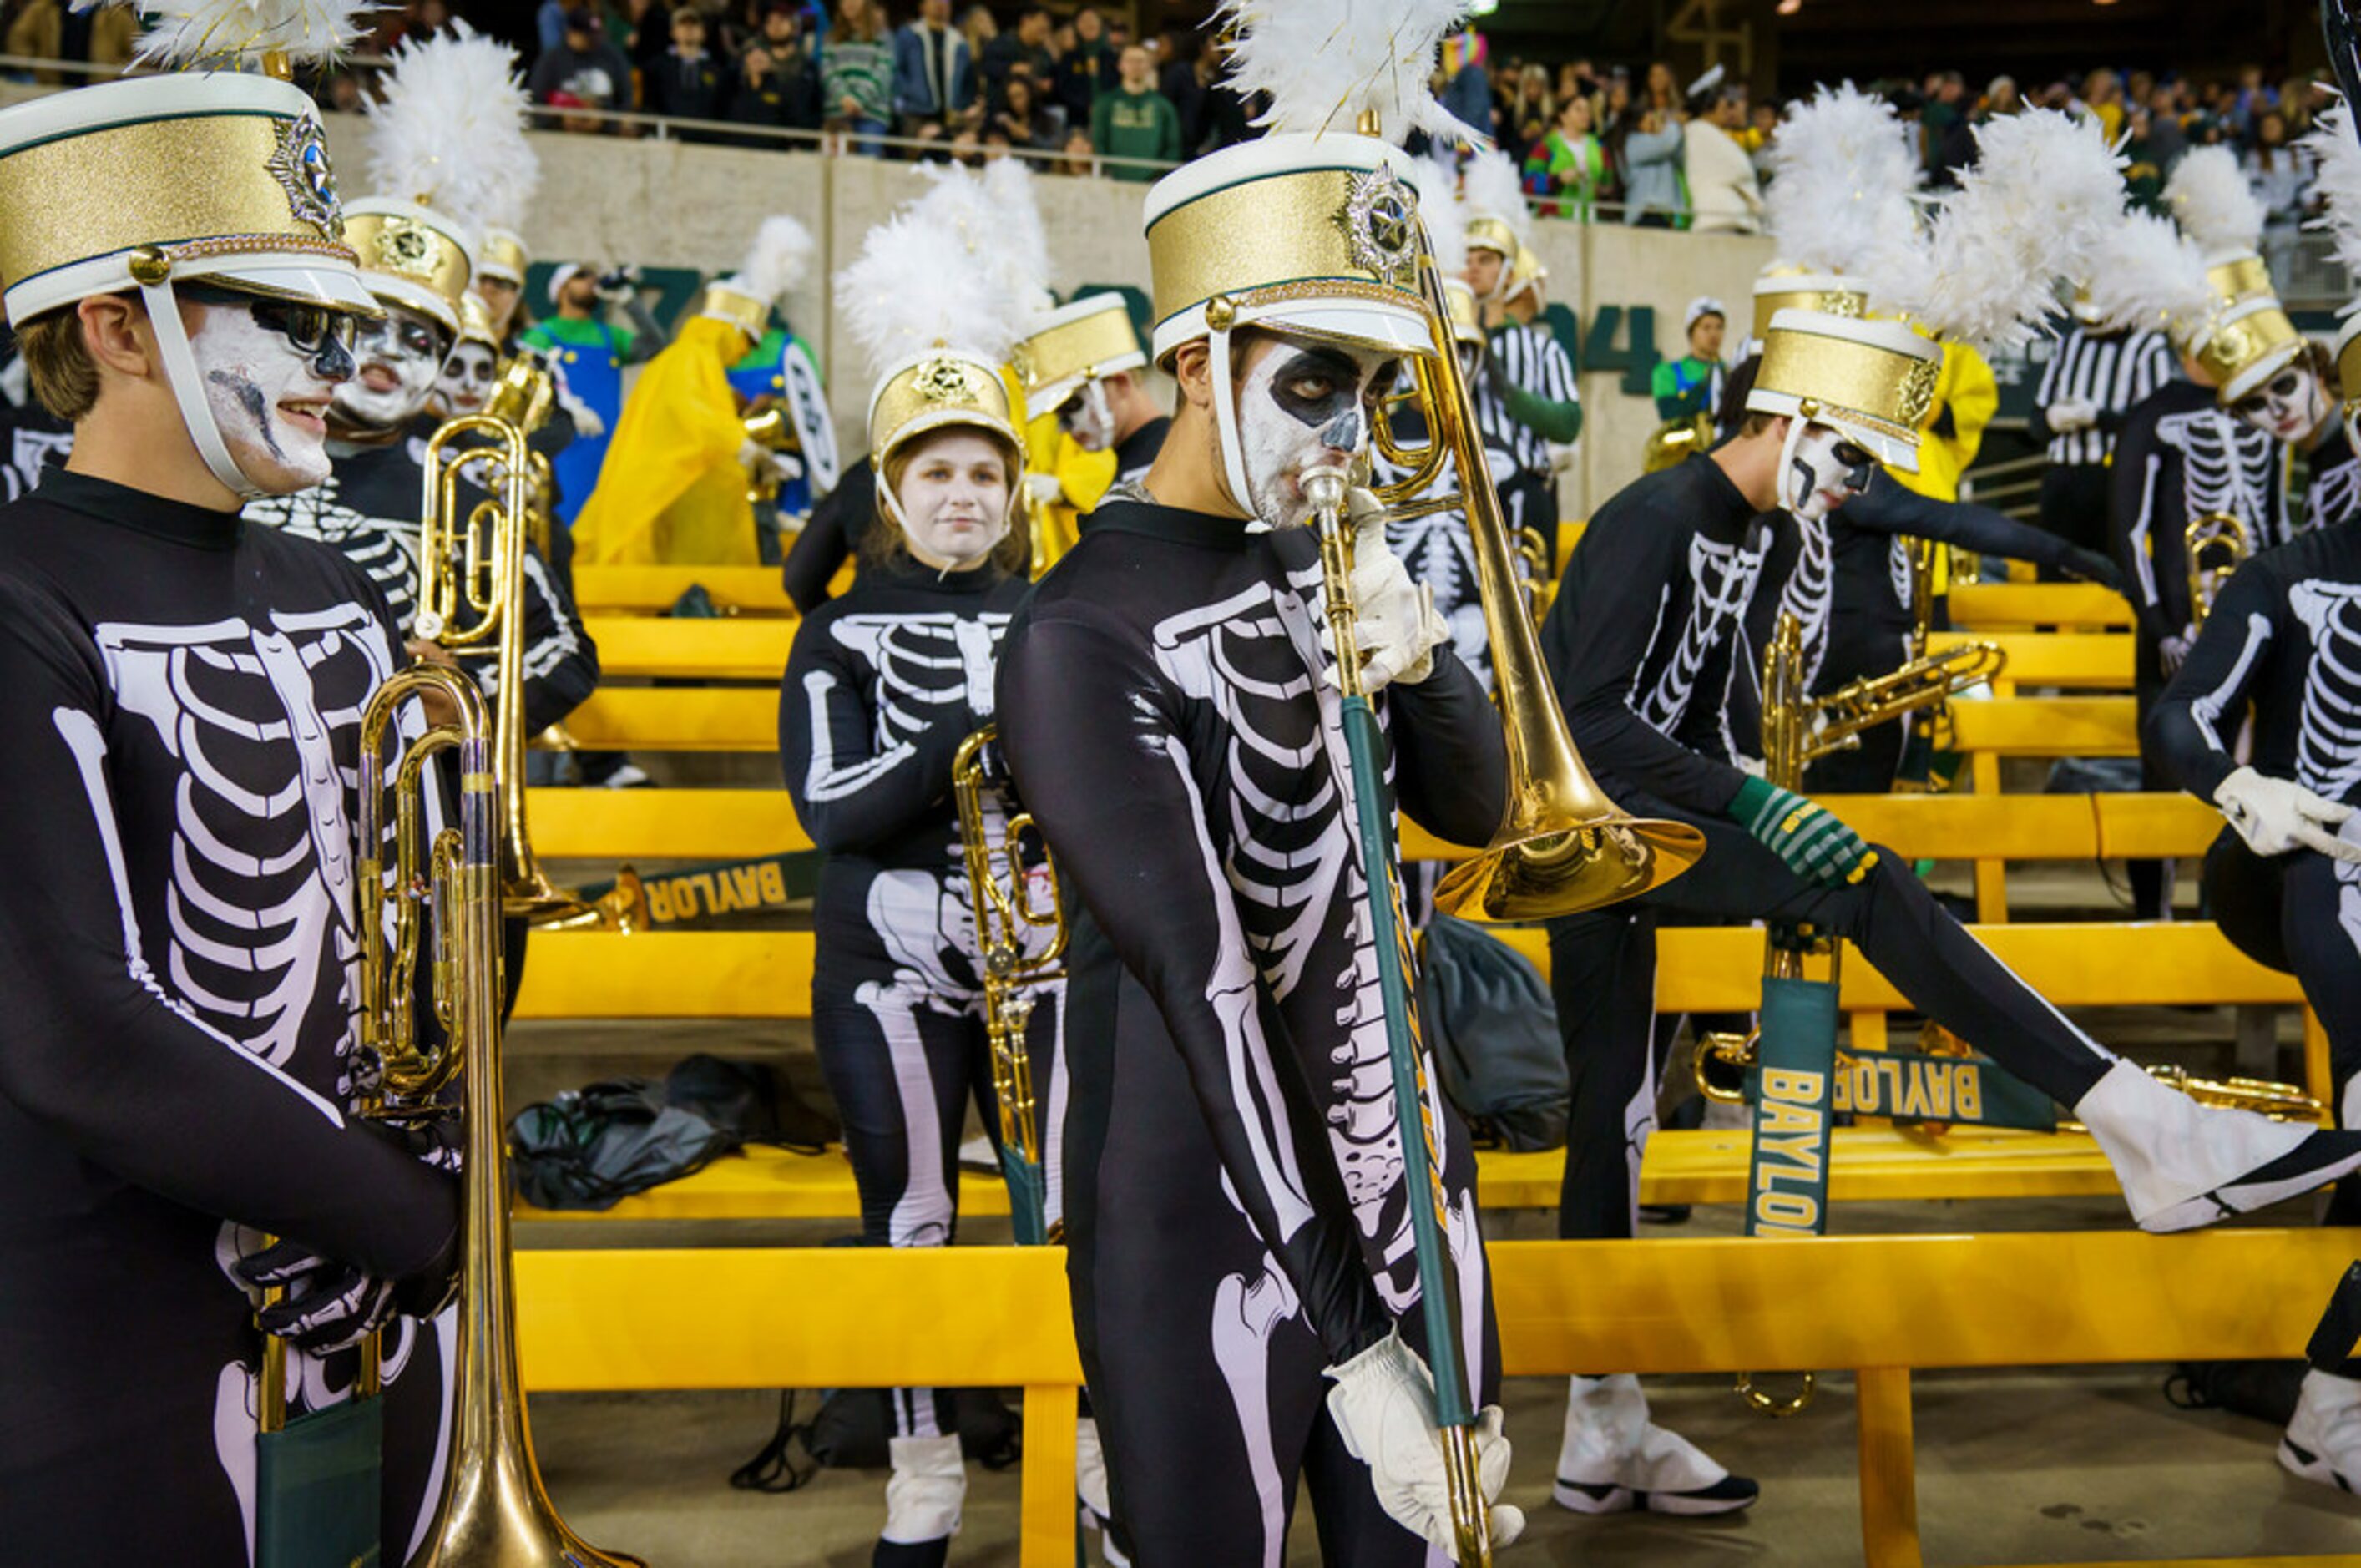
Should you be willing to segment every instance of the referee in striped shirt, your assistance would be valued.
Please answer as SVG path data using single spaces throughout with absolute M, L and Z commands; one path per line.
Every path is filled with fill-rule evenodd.
M 2038 525 L 2081 548 L 2103 553 L 2109 545 L 2109 464 L 2125 413 L 2174 377 L 2175 358 L 2162 334 L 2153 331 L 2109 331 L 2081 319 L 2079 303 L 2077 323 L 2046 368 L 2037 389 L 2028 428 L 2036 440 L 2047 440 L 2048 465 L 2039 488 Z M 2042 580 L 2061 580 L 2053 567 L 2040 570 Z
M 1487 452 L 1506 466 L 1506 477 L 1495 476 L 1509 526 L 1533 529 L 1543 542 L 1545 561 L 1555 562 L 1559 512 L 1551 444 L 1569 444 L 1578 437 L 1584 420 L 1573 362 L 1562 344 L 1541 321 L 1543 270 L 1528 251 L 1513 264 L 1497 323 L 1491 327 L 1488 370 L 1478 375 L 1472 391 L 1478 430 Z

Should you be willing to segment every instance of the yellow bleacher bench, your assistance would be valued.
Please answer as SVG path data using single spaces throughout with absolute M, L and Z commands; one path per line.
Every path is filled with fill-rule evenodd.
M 2134 612 L 2124 596 L 2096 584 L 2062 584 L 1955 585 L 1947 596 L 1949 618 L 1953 627 L 1981 631 L 2042 626 L 2127 629 L 2134 623 Z
M 2334 1229 L 2230 1229 L 2158 1238 L 2132 1232 L 1497 1243 L 1488 1249 L 1504 1373 L 1554 1377 L 1610 1365 L 1646 1375 L 1846 1370 L 1856 1372 L 1863 1554 L 1869 1568 L 1920 1568 L 1910 1383 L 1912 1369 L 2125 1364 L 2301 1354 L 2326 1296 L 2353 1257 L 2350 1235 Z M 1074 1561 L 1073 1423 L 1080 1376 L 1060 1248 L 961 1247 L 941 1249 L 527 1249 L 516 1256 L 519 1342 L 524 1381 L 534 1391 L 988 1385 L 1023 1389 L 1026 1408 L 1019 1560 L 1025 1568 L 1065 1568 Z
M 2134 639 L 2121 632 L 1938 631 L 1929 635 L 1929 652 L 1939 652 L 1964 643 L 1993 642 L 2006 657 L 2002 678 L 2013 686 L 2127 689 L 2133 682 Z
M 780 616 L 675 619 L 653 616 L 588 615 L 584 628 L 598 648 L 602 680 L 620 677 L 779 682 L 799 621 Z
M 703 586 L 718 608 L 744 614 L 794 615 L 794 606 L 785 594 L 779 568 L 769 566 L 577 566 L 573 575 L 575 605 L 586 616 L 611 613 L 652 616 L 665 613 L 693 586 Z

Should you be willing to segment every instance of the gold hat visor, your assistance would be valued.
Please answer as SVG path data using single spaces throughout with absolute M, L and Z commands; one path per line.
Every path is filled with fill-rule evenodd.
M 1038 418 L 1057 410 L 1082 386 L 1097 378 L 1146 366 L 1147 358 L 1123 296 L 1107 292 L 1081 299 L 1051 313 L 1033 334 L 1018 345 L 1011 362 L 1023 386 L 1027 418 Z
M 972 427 L 996 438 L 1012 448 L 1012 462 L 1021 461 L 1025 442 L 1015 417 L 1010 385 L 1000 367 L 985 357 L 954 347 L 941 346 L 896 363 L 882 374 L 873 390 L 868 419 L 870 447 L 881 477 L 900 448 L 921 434 L 951 426 Z
M 469 297 L 475 267 L 472 237 L 454 219 L 406 202 L 374 198 L 354 203 L 346 213 L 346 234 L 357 258 L 363 279 L 381 301 L 424 313 L 456 334 L 461 330 L 461 302 Z
M 1840 317 L 1858 319 L 1867 315 L 1867 292 L 1860 282 L 1833 274 L 1810 274 L 1788 270 L 1768 271 L 1757 277 L 1752 289 L 1752 335 L 1758 342 L 1767 338 L 1772 320 L 1782 310 L 1807 311 Z
M 504 281 L 522 289 L 531 258 L 522 237 L 511 231 L 501 229 L 487 229 L 479 242 L 477 271 L 479 277 Z
M 2218 317 L 2193 347 L 2196 359 L 2216 388 L 2220 404 L 2233 404 L 2269 380 L 2301 354 L 2307 343 L 2274 298 L 2250 299 Z
M 1746 405 L 1748 411 L 1798 417 L 1831 427 L 1871 451 L 1883 464 L 1916 473 L 1920 428 L 1931 414 L 1942 363 L 1938 347 L 1898 323 L 1843 318 L 1823 313 L 1789 310 L 1774 315 L 1764 336 L 1761 364 Z
M 85 297 L 128 289 L 137 282 L 210 277 L 257 292 L 362 311 L 372 309 L 357 280 L 320 122 L 308 96 L 286 82 L 221 73 L 110 82 L 0 110 L 0 273 L 8 317 L 18 323 Z
M 1156 322 L 1152 347 L 1158 364 L 1167 366 L 1180 345 L 1218 330 L 1255 326 L 1395 354 L 1433 351 L 1416 272 L 1416 195 L 1400 173 L 1404 155 L 1373 137 L 1333 134 L 1273 136 L 1222 149 L 1168 175 L 1150 191 L 1146 217 Z

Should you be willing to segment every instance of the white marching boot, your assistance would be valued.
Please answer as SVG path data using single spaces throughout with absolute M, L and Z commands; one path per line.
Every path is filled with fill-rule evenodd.
M 2306 1124 L 2274 1122 L 2254 1112 L 2201 1105 L 2129 1061 L 2118 1061 L 2073 1107 L 2074 1115 L 2091 1130 L 2120 1181 L 2127 1206 L 2141 1229 L 2158 1234 L 2194 1229 L 2314 1190 L 2361 1168 L 2361 1132 L 2323 1129 Z
M 889 1441 L 892 1472 L 886 1486 L 887 1519 L 873 1559 L 873 1568 L 939 1568 L 947 1560 L 949 1540 L 960 1528 L 967 1479 L 960 1437 L 955 1434 L 931 1437 L 897 1437 Z
M 2281 1466 L 2300 1478 L 2333 1486 L 2349 1495 L 2361 1490 L 2361 1381 L 2308 1369 L 2301 1385 L 2299 1404 L 2279 1446 L 2278 1456 Z
M 1756 1481 L 1732 1475 L 1684 1438 L 1650 1422 L 1648 1404 L 1635 1376 L 1618 1375 L 1600 1378 L 1571 1377 L 1567 1416 L 1552 1498 L 1560 1506 L 1580 1513 L 1601 1514 L 1635 1510 L 1697 1516 L 1728 1513 L 1749 1507 L 1760 1494 Z

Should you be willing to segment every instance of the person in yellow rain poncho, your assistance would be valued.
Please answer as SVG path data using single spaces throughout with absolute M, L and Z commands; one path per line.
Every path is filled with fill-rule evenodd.
M 700 311 L 642 371 L 623 407 L 595 488 L 574 525 L 576 562 L 584 565 L 757 564 L 757 534 L 747 483 L 753 466 L 767 463 L 787 479 L 799 471 L 792 455 L 773 452 L 749 437 L 727 371 L 761 339 L 774 306 L 805 275 L 815 246 L 809 233 L 792 217 L 775 216 L 764 221 L 741 271 L 708 286 Z

